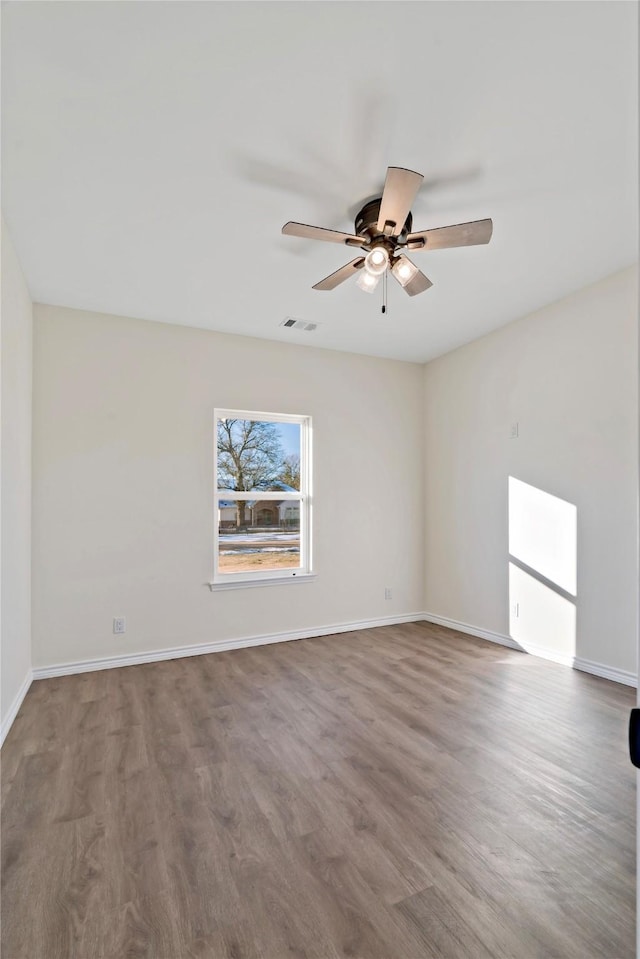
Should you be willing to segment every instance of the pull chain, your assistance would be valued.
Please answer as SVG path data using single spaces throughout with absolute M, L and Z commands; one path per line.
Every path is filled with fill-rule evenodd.
M 387 294 L 387 271 L 385 271 L 383 275 L 382 291 L 383 297 L 383 301 L 381 310 L 382 314 L 386 314 Z

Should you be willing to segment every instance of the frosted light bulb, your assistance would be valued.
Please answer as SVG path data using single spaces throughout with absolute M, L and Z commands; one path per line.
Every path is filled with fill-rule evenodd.
M 379 276 L 383 274 L 387 268 L 389 263 L 389 258 L 386 250 L 382 247 L 376 247 L 369 252 L 365 258 L 364 269 L 373 276 Z
M 369 293 L 373 293 L 379 282 L 379 276 L 372 275 L 365 270 L 362 270 L 356 282 L 357 286 L 362 290 Z

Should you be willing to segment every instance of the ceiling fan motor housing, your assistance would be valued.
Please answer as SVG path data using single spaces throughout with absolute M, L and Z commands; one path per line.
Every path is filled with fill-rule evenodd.
M 370 242 L 378 238 L 388 241 L 388 238 L 380 234 L 377 227 L 381 202 L 382 198 L 378 197 L 367 202 L 355 217 L 355 233 L 366 238 Z M 411 232 L 412 224 L 412 215 L 410 211 L 397 238 L 403 243 L 407 235 Z

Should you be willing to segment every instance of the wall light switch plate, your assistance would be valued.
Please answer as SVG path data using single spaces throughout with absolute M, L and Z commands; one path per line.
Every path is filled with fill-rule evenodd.
M 516 422 L 511 424 L 510 433 L 510 437 L 513 438 L 518 438 L 519 434 L 519 424 Z

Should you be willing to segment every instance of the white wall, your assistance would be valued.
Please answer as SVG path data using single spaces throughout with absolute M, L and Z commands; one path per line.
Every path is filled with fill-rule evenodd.
M 561 660 L 568 658 L 567 637 L 575 617 L 575 649 L 571 655 L 625 672 L 636 670 L 637 522 L 637 317 L 637 271 L 630 268 L 430 363 L 425 368 L 426 583 L 425 602 L 429 613 L 517 639 L 523 646 L 541 646 Z M 524 524 L 511 516 L 512 550 L 516 539 L 526 538 L 525 565 L 512 563 L 509 595 L 509 477 L 528 485 Z M 568 573 L 556 573 L 559 558 L 569 556 L 560 532 L 570 535 L 572 507 L 577 521 L 577 596 Z M 519 423 L 519 438 L 510 438 L 511 424 Z M 519 617 L 511 608 L 519 600 Z M 516 485 L 512 482 L 512 511 Z
M 52 307 L 36 306 L 34 335 L 33 658 L 38 667 L 235 639 L 426 613 L 502 636 L 512 636 L 532 651 L 631 673 L 636 661 L 637 272 L 629 269 L 422 367 L 415 365 Z M 211 593 L 202 585 L 211 578 L 213 407 L 312 414 L 314 421 L 317 580 L 311 584 Z M 513 516 L 509 552 L 509 479 L 513 512 L 518 489 L 527 493 L 524 519 Z M 112 617 L 127 616 L 127 634 L 112 636 Z M 384 601 L 384 586 L 393 587 L 393 601 Z M 575 586 L 570 568 L 572 547 L 577 573 Z M 510 438 L 511 424 L 518 422 L 519 437 Z
M 2 225 L 1 372 L 1 452 L 2 474 L 1 509 L 1 644 L 0 655 L 2 671 L 1 686 L 1 739 L 6 734 L 30 679 L 31 667 L 31 412 L 32 392 L 32 306 L 27 287 L 7 230 L 3 220 Z
M 33 667 L 409 614 L 422 611 L 424 575 L 423 419 L 422 366 L 46 306 L 34 307 Z M 212 577 L 212 499 L 213 409 L 219 407 L 312 415 L 314 432 L 315 562 L 318 577 L 311 583 L 211 593 L 204 585 Z M 126 635 L 112 635 L 113 616 L 127 617 Z M 384 601 L 384 586 L 393 587 L 393 600 Z M 402 522 L 386 517 L 395 515 L 402 504 Z

